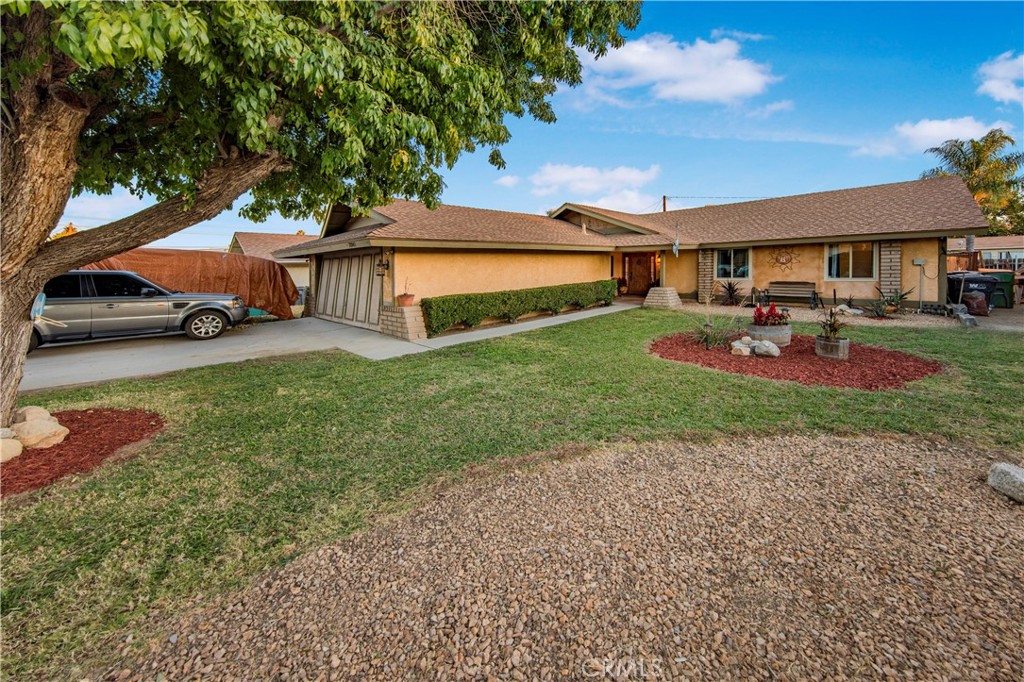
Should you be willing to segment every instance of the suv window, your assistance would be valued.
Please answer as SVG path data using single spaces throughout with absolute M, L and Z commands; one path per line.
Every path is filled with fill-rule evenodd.
M 92 274 L 97 297 L 142 297 L 142 289 L 149 286 L 139 280 L 129 276 L 114 274 Z
M 50 280 L 45 286 L 43 292 L 48 299 L 81 298 L 81 290 L 80 277 L 77 275 L 61 275 Z

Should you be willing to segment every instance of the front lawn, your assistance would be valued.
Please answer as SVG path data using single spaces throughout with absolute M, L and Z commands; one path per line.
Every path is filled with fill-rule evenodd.
M 694 324 L 696 316 L 640 309 L 380 363 L 337 352 L 188 370 L 165 377 L 36 395 L 24 401 L 54 410 L 98 407 L 143 408 L 161 413 L 169 427 L 132 460 L 106 465 L 92 476 L 3 503 L 3 654 L 5 678 L 58 678 L 81 673 L 122 648 L 131 632 L 136 646 L 149 635 L 143 619 L 179 609 L 189 600 L 242 584 L 265 568 L 360 529 L 376 517 L 408 507 L 427 484 L 458 475 L 466 465 L 618 439 L 650 440 L 815 431 L 841 433 L 889 432 L 969 441 L 1018 454 L 1024 449 L 1018 392 L 1024 383 L 1024 336 L 977 330 L 853 328 L 850 337 L 942 361 L 948 370 L 897 391 L 868 392 L 771 382 L 658 359 L 643 352 L 648 341 Z M 796 324 L 795 331 L 813 334 L 813 325 Z

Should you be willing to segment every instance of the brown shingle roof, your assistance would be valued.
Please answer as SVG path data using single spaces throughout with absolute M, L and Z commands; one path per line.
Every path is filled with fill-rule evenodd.
M 978 206 L 959 177 L 938 178 L 823 192 L 771 199 L 687 209 L 642 215 L 645 224 L 661 224 L 663 234 L 673 230 L 678 221 L 681 242 L 706 244 L 760 242 L 801 239 L 830 239 L 841 237 L 922 232 L 968 232 L 985 229 L 987 223 Z
M 394 221 L 388 224 L 372 226 L 335 235 L 277 252 L 278 257 L 306 253 L 311 249 L 320 250 L 325 246 L 367 239 L 384 240 L 402 240 L 422 242 L 462 242 L 592 248 L 613 249 L 613 244 L 601 235 L 584 232 L 576 226 L 564 221 L 538 215 L 447 205 L 442 205 L 433 210 L 418 201 L 396 200 L 389 205 L 377 208 L 376 212 Z
M 274 259 L 274 251 L 294 246 L 317 239 L 314 235 L 283 234 L 248 232 L 235 232 L 233 239 L 238 245 L 242 254 L 268 259 Z
M 792 240 L 826 240 L 892 234 L 972 233 L 988 227 L 977 205 L 959 177 L 939 178 L 824 192 L 764 200 L 640 215 L 568 203 L 562 210 L 584 211 L 639 228 L 637 234 L 602 234 L 586 232 L 568 221 L 537 215 L 444 205 L 432 211 L 420 202 L 398 200 L 374 210 L 389 221 L 275 251 L 278 258 L 328 250 L 333 244 L 343 250 L 349 243 L 371 239 L 404 241 L 520 245 L 611 250 L 617 247 L 672 245 L 677 233 L 681 244 L 691 246 L 708 244 L 753 243 Z

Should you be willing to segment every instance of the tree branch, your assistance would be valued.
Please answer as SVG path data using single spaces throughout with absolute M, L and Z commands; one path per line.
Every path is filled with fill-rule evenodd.
M 46 243 L 26 266 L 44 281 L 64 271 L 113 256 L 149 243 L 216 216 L 240 196 L 274 173 L 288 170 L 291 166 L 276 151 L 265 155 L 248 155 L 229 160 L 208 169 L 200 179 L 194 199 L 189 206 L 185 196 L 167 200 L 109 224 Z

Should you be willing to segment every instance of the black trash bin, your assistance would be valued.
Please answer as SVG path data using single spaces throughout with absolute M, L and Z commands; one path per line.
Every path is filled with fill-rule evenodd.
M 999 283 L 996 277 L 973 271 L 960 271 L 947 274 L 948 287 L 947 298 L 950 303 L 956 304 L 961 302 L 960 297 L 962 293 L 971 292 L 980 292 L 984 294 L 987 304 L 991 306 L 993 295 Z

